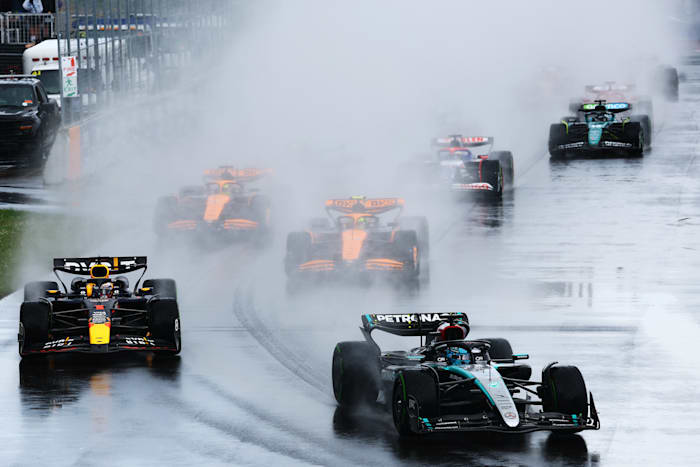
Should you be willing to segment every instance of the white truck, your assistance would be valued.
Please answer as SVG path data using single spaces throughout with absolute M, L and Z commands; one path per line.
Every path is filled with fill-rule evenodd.
M 88 105 L 88 94 L 90 103 L 95 103 L 98 88 L 104 89 L 107 70 L 107 59 L 114 63 L 114 56 L 119 53 L 119 42 L 100 38 L 97 43 L 98 61 L 94 60 L 95 56 L 95 39 L 70 39 L 70 55 L 78 57 L 80 51 L 78 74 L 78 83 L 79 95 L 82 95 L 83 105 Z M 27 75 L 31 74 L 41 80 L 49 97 L 56 100 L 60 106 L 61 83 L 58 48 L 58 39 L 51 39 L 42 42 L 25 50 L 23 54 L 23 73 Z M 68 55 L 65 40 L 61 40 L 61 48 L 63 55 Z M 96 70 L 96 62 L 99 62 L 99 71 Z M 109 70 L 114 70 L 110 65 Z

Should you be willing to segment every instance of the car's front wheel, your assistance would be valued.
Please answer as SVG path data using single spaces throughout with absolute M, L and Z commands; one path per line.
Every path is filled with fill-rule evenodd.
M 411 424 L 411 417 L 418 417 L 430 419 L 437 417 L 439 413 L 438 390 L 437 384 L 431 375 L 421 371 L 401 371 L 396 375 L 392 397 L 392 414 L 395 427 L 401 436 L 408 436 L 415 434 Z

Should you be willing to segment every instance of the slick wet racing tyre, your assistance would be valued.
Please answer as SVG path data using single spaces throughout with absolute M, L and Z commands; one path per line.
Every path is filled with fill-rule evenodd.
M 511 345 L 507 339 L 501 338 L 487 338 L 482 340 L 490 343 L 491 345 L 488 352 L 491 359 L 500 360 L 513 360 L 513 353 Z
M 652 137 L 652 126 L 650 117 L 647 115 L 634 115 L 630 117 L 631 121 L 635 122 L 639 122 L 643 132 L 644 136 L 644 148 L 646 149 L 651 147 L 652 143 L 651 141 Z
M 144 281 L 143 288 L 152 288 L 151 294 L 159 296 L 160 299 L 166 298 L 170 298 L 177 301 L 177 297 L 176 282 L 172 279 L 149 279 Z
M 22 355 L 23 347 L 48 341 L 50 314 L 50 305 L 46 302 L 26 302 L 21 305 L 20 311 L 19 348 L 20 355 Z
M 332 365 L 332 378 L 334 395 L 338 403 L 343 407 L 355 407 L 362 404 L 370 404 L 376 401 L 378 394 L 380 373 L 378 355 L 376 350 L 369 342 L 352 341 L 338 343 L 334 349 Z
M 551 364 L 543 369 L 542 376 L 542 386 L 538 388 L 538 392 L 541 398 L 544 412 L 551 412 L 562 413 L 568 415 L 574 414 L 585 419 L 588 414 L 588 403 L 586 386 L 582 375 L 579 369 L 574 366 L 567 366 L 555 364 Z
M 414 278 L 418 277 L 420 273 L 420 263 L 421 257 L 419 241 L 417 232 L 414 230 L 400 230 L 395 233 L 393 244 L 394 242 L 394 251 L 397 257 L 402 261 L 407 262 L 409 266 L 407 271 L 408 275 Z
M 503 172 L 503 181 L 504 187 L 512 188 L 514 181 L 514 165 L 513 156 L 510 151 L 496 151 L 489 155 L 489 159 L 493 159 L 497 160 L 501 163 L 501 167 Z
M 414 230 L 417 234 L 419 247 L 421 251 L 421 260 L 428 260 L 429 256 L 429 249 L 430 243 L 428 222 L 426 217 L 422 216 L 407 216 L 399 219 L 399 225 L 401 230 Z
M 53 281 L 37 281 L 27 283 L 24 288 L 24 302 L 30 302 L 37 301 L 41 298 L 49 297 L 48 290 L 58 290 L 59 288 L 57 282 Z
M 565 151 L 556 148 L 560 145 L 567 144 L 568 138 L 566 130 L 566 125 L 561 123 L 550 125 L 550 130 L 549 134 L 548 147 L 551 159 L 562 159 L 565 155 Z
M 411 436 L 414 432 L 410 423 L 411 417 L 436 418 L 439 414 L 438 386 L 432 375 L 419 370 L 403 370 L 395 378 L 392 396 L 392 415 L 395 427 L 401 436 Z
M 150 331 L 152 336 L 157 339 L 163 339 L 168 341 L 174 346 L 176 350 L 169 353 L 174 355 L 179 353 L 182 347 L 179 310 L 176 300 L 170 298 L 165 299 L 152 300 L 149 305 L 150 311 Z

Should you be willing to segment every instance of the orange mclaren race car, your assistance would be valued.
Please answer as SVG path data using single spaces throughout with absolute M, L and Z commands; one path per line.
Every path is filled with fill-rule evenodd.
M 55 258 L 53 268 L 59 282 L 45 281 L 31 282 L 25 285 L 23 302 L 20 309 L 19 334 L 19 352 L 22 357 L 52 353 L 76 352 L 85 353 L 107 353 L 125 351 L 150 351 L 174 355 L 181 351 L 181 333 L 175 281 L 171 279 L 151 279 L 139 284 L 147 269 L 147 258 L 142 256 L 120 257 Z M 130 290 L 128 278 L 119 274 L 130 274 L 140 270 L 144 271 Z M 68 287 L 64 284 L 59 272 L 76 275 Z
M 405 203 L 403 199 L 393 198 L 370 199 L 360 196 L 344 199 L 329 199 L 325 204 L 328 218 L 313 219 L 306 231 L 288 233 L 285 263 L 285 269 L 289 279 L 288 285 L 291 291 L 308 280 L 312 281 L 335 278 L 359 282 L 365 282 L 381 277 L 397 280 L 402 283 L 415 284 L 422 278 L 428 279 L 429 230 L 425 217 L 399 217 Z M 394 212 L 393 218 L 389 213 Z
M 259 239 L 266 236 L 270 227 L 270 203 L 267 196 L 259 194 L 257 190 L 247 188 L 247 184 L 261 178 L 271 171 L 266 169 L 235 169 L 231 167 L 222 167 L 218 169 L 205 171 L 204 185 L 183 187 L 177 195 L 164 197 L 159 200 L 155 215 L 155 230 L 159 235 L 191 233 L 207 233 L 236 238 L 254 237 Z

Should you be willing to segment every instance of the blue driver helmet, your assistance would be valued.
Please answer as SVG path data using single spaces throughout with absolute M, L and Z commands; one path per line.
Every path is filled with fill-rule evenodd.
M 467 349 L 460 347 L 448 347 L 445 352 L 445 356 L 446 362 L 450 365 L 466 365 L 470 363 L 470 355 Z

